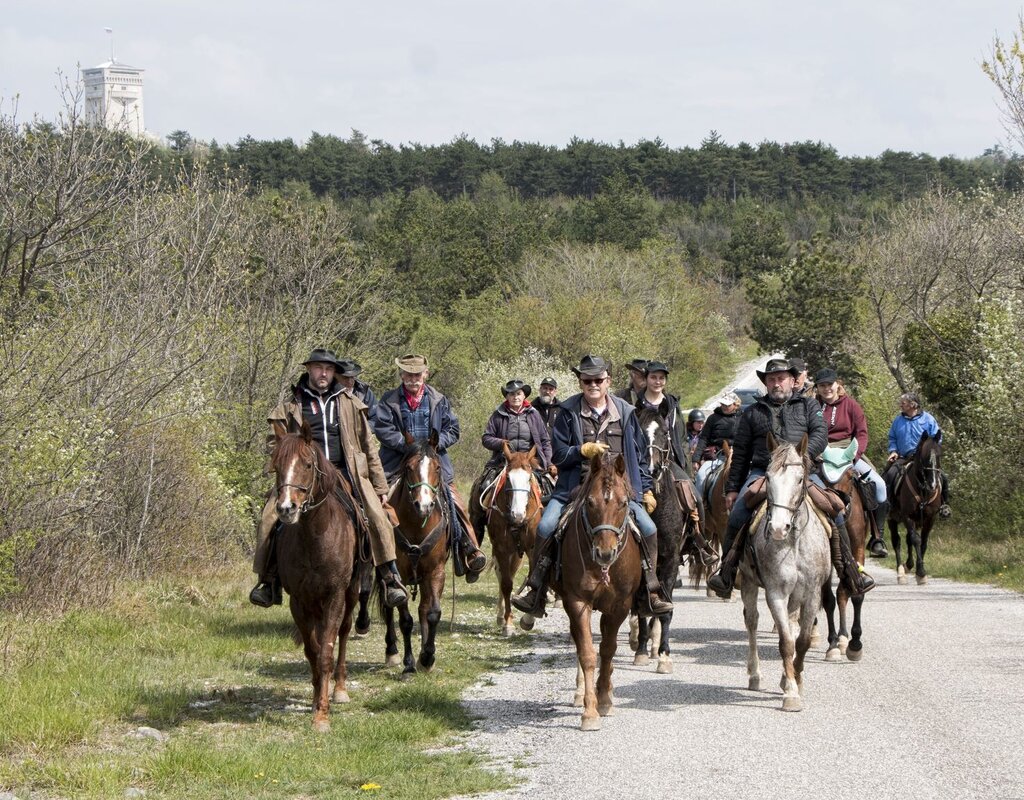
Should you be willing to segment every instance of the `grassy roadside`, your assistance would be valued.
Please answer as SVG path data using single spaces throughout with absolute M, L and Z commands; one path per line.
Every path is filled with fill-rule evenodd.
M 494 632 L 495 577 L 490 571 L 472 588 L 458 580 L 457 623 L 450 634 L 451 594 L 447 586 L 436 670 L 401 682 L 397 670 L 383 668 L 383 625 L 375 621 L 368 638 L 351 642 L 349 664 L 351 704 L 332 707 L 332 731 L 318 735 L 311 731 L 309 671 L 301 650 L 290 642 L 291 622 L 287 606 L 263 611 L 247 604 L 249 575 L 238 572 L 192 585 L 144 585 L 104 610 L 76 612 L 56 621 L 19 621 L 0 617 L 3 692 L 0 696 L 0 788 L 20 797 L 121 797 L 129 786 L 144 789 L 148 798 L 345 797 L 439 798 L 501 788 L 514 782 L 510 775 L 491 771 L 480 754 L 445 747 L 472 726 L 458 698 L 482 674 L 513 661 L 527 638 L 500 639 Z M 166 740 L 133 737 L 141 725 L 157 729 Z
M 987 539 L 980 540 L 972 538 L 969 530 L 950 521 L 938 523 L 929 536 L 928 550 L 925 556 L 926 567 L 929 575 L 965 582 L 990 584 L 1018 592 L 1024 592 L 1024 540 L 1016 536 L 999 541 Z M 885 565 L 895 569 L 897 565 L 892 550 L 891 542 L 887 534 L 886 543 L 891 555 L 885 560 Z M 903 559 L 906 560 L 906 539 L 901 526 L 902 550 Z

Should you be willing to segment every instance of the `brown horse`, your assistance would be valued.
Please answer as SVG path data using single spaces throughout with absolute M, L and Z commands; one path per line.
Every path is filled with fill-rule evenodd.
M 592 457 L 587 479 L 573 503 L 562 543 L 560 562 L 561 570 L 551 585 L 562 598 L 578 656 L 577 687 L 574 704 L 584 706 L 581 730 L 600 729 L 600 717 L 613 713 L 612 683 L 612 660 L 617 648 L 617 632 L 628 614 L 641 579 L 641 562 L 639 545 L 633 535 L 628 504 L 633 495 L 623 457 L 607 455 Z M 595 685 L 596 656 L 591 631 L 591 618 L 594 610 L 601 612 L 600 672 Z
M 716 552 L 720 552 L 727 527 L 729 513 L 727 509 L 725 488 L 731 466 L 732 448 L 728 441 L 723 441 L 721 451 L 724 455 L 724 462 L 711 484 L 705 487 L 705 530 L 708 541 Z M 699 587 L 701 580 L 707 581 L 709 568 L 696 559 L 690 561 L 689 574 L 694 588 Z M 714 593 L 708 590 L 708 597 L 715 597 Z
M 512 607 L 510 601 L 515 575 L 521 564 L 524 554 L 532 554 L 537 527 L 542 509 L 540 486 L 533 472 L 539 468 L 535 446 L 526 452 L 512 452 L 506 443 L 503 449 L 506 465 L 493 490 L 486 527 L 492 542 L 492 555 L 496 564 L 499 578 L 499 592 L 497 612 L 497 622 L 504 636 L 510 636 L 513 631 Z M 523 626 L 526 631 L 533 628 L 533 618 L 524 615 Z
M 927 548 L 929 534 L 942 501 L 941 444 L 941 433 L 933 439 L 926 431 L 922 436 L 914 454 L 907 463 L 904 476 L 895 495 L 890 487 L 891 506 L 888 521 L 897 567 L 897 581 L 901 584 L 906 583 L 906 573 L 916 568 L 916 579 L 919 586 L 928 582 L 923 559 Z M 898 529 L 898 522 L 903 522 L 907 530 L 908 555 L 905 564 L 901 563 L 901 541 Z
M 418 669 L 428 673 L 435 663 L 435 639 L 442 612 L 441 597 L 444 587 L 448 545 L 449 511 L 437 448 L 437 436 L 435 431 L 428 441 L 416 441 L 406 433 L 407 451 L 399 469 L 397 482 L 391 491 L 391 504 L 397 516 L 395 531 L 397 563 L 403 582 L 412 589 L 413 601 L 419 593 L 418 615 L 420 624 L 421 650 L 418 659 L 414 662 L 411 643 L 413 619 L 407 604 L 399 608 L 399 624 L 404 643 L 404 656 L 399 660 L 393 609 L 384 606 L 386 658 L 387 666 L 403 665 L 403 676 L 413 673 Z
M 319 731 L 328 731 L 330 702 L 350 702 L 347 691 L 346 647 L 358 591 L 358 581 L 355 575 L 357 547 L 353 500 L 340 474 L 312 441 L 309 425 L 303 422 L 300 432 L 288 432 L 282 423 L 274 422 L 275 442 L 273 458 L 277 487 L 277 510 L 282 526 L 277 538 L 278 569 L 283 588 L 288 592 L 290 610 L 301 637 L 311 670 L 313 689 L 313 727 Z M 335 686 L 332 699 L 330 684 L 332 669 Z M 339 643 L 335 661 L 335 639 Z

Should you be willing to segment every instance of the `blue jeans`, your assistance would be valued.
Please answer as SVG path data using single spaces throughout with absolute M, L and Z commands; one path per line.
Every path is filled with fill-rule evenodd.
M 561 501 L 552 498 L 546 507 L 538 525 L 537 534 L 540 539 L 548 539 L 557 529 L 562 510 L 566 504 Z M 630 510 L 643 537 L 647 538 L 657 533 L 657 527 L 642 505 L 632 500 L 628 503 Z
M 749 473 L 733 506 L 728 519 L 728 527 L 738 530 L 748 523 L 754 514 L 753 510 L 748 508 L 745 500 L 745 496 L 750 485 L 755 479 L 765 474 L 765 469 L 753 468 Z M 825 488 L 821 478 L 816 474 L 812 474 L 810 478 L 811 482 L 823 489 Z M 845 521 L 844 514 L 840 513 L 834 518 L 837 525 L 842 525 Z

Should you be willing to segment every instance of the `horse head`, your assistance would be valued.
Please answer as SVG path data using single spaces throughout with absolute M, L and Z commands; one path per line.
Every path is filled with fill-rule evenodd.
M 531 500 L 536 494 L 537 503 L 535 510 L 539 508 L 540 498 L 539 487 L 534 491 L 533 471 L 539 467 L 536 458 L 537 449 L 535 445 L 525 452 L 512 452 L 506 441 L 502 447 L 506 462 L 506 477 L 503 492 L 508 494 L 508 500 L 504 502 L 506 519 L 512 526 L 523 526 L 529 520 Z
M 604 570 L 608 569 L 620 555 L 625 545 L 629 520 L 629 502 L 632 492 L 623 455 L 595 455 L 591 460 L 590 471 L 587 482 L 583 490 L 585 499 L 582 510 L 583 526 L 590 539 L 590 552 L 592 560 Z
M 935 494 L 941 482 L 941 468 L 940 463 L 942 434 L 940 430 L 934 438 L 926 430 L 922 435 L 917 447 L 915 461 L 916 476 L 924 497 L 929 497 Z
M 272 422 L 275 437 L 272 462 L 276 477 L 277 500 L 276 509 L 281 522 L 295 524 L 302 513 L 320 504 L 314 499 L 319 485 L 324 483 L 326 465 L 322 461 L 320 451 L 312 441 L 312 431 L 304 418 L 300 425 L 290 418 L 287 429 L 281 421 Z
M 638 418 L 639 422 L 647 437 L 649 452 L 649 463 L 652 476 L 657 480 L 663 470 L 667 468 L 671 459 L 671 443 L 669 439 L 669 431 L 666 413 L 657 409 L 643 409 Z
M 784 540 L 793 526 L 797 513 L 803 504 L 807 493 L 808 466 L 806 457 L 808 437 L 805 433 L 796 447 L 786 442 L 777 442 L 769 431 L 767 439 L 771 454 L 770 462 L 766 471 L 768 514 L 767 522 L 770 535 L 776 541 Z
M 401 467 L 401 478 L 410 503 L 419 517 L 425 521 L 432 514 L 437 503 L 442 475 L 439 455 L 437 451 L 438 439 L 436 431 L 432 431 L 428 440 L 416 440 L 407 432 L 405 433 L 406 451 Z

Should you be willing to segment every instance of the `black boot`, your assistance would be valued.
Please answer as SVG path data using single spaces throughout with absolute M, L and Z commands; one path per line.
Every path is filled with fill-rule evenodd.
M 408 591 L 402 582 L 397 567 L 396 561 L 393 560 L 377 567 L 378 576 L 383 586 L 384 592 L 383 598 L 385 605 L 389 608 L 397 608 L 407 604 L 409 597 Z
M 883 538 L 885 529 L 885 524 L 889 508 L 889 504 L 886 500 L 878 505 L 873 513 L 877 534 L 872 536 L 871 540 L 868 544 L 869 551 L 872 556 L 878 558 L 886 558 L 888 554 Z
M 853 596 L 862 595 L 874 587 L 875 583 L 869 574 L 864 572 L 853 556 L 848 534 L 845 524 L 832 521 L 832 536 L 831 545 L 832 561 L 838 575 L 849 593 Z
M 473 542 L 466 531 L 464 529 L 462 543 L 462 550 L 465 554 L 466 578 L 467 583 L 475 583 L 479 578 L 481 573 L 486 565 L 486 557 L 483 553 Z
M 524 613 L 534 616 L 543 616 L 546 597 L 548 580 L 553 561 L 553 548 L 555 536 L 544 538 L 538 536 L 535 542 L 532 562 L 533 566 L 525 584 L 516 595 L 511 597 L 511 602 L 513 606 Z
M 647 610 L 654 616 L 670 613 L 674 610 L 674 604 L 662 597 L 662 587 L 657 575 L 657 532 L 648 537 L 642 537 L 641 551 L 643 578 Z
M 259 582 L 251 591 L 249 597 L 250 602 L 258 606 L 266 608 L 275 605 L 281 605 L 283 601 L 282 587 L 278 576 L 276 548 L 278 535 L 281 525 L 279 521 L 273 525 L 268 535 L 269 541 L 267 547 L 267 558 L 263 573 L 259 577 Z
M 729 597 L 733 588 L 737 568 L 742 551 L 744 536 L 741 535 L 742 531 L 728 525 L 723 542 L 723 554 L 719 570 L 707 579 L 707 586 L 719 596 L 724 599 Z

